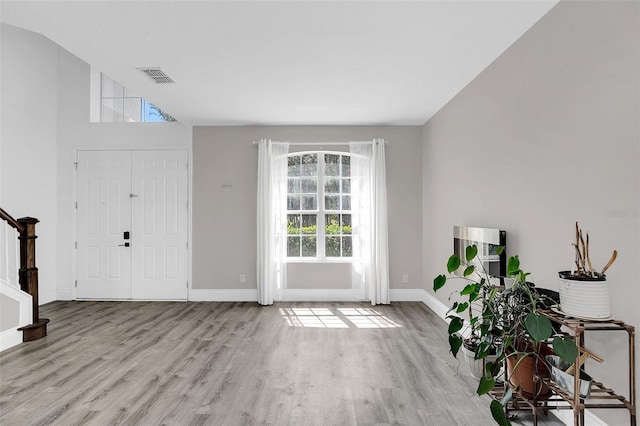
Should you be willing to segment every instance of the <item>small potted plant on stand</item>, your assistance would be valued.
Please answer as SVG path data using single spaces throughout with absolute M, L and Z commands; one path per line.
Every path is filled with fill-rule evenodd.
M 454 254 L 448 258 L 447 269 L 449 274 L 462 269 L 462 276 L 452 278 L 465 280 L 465 284 L 462 289 L 455 291 L 462 299 L 454 301 L 447 316 L 450 350 L 455 358 L 466 339 L 459 334 L 465 327 L 471 330 L 467 333 L 473 338 L 475 359 L 486 360 L 491 353 L 495 353 L 495 360 L 486 362 L 485 373 L 480 379 L 476 392 L 479 396 L 489 393 L 505 373 L 502 366 L 506 363 L 509 368 L 506 372 L 510 385 L 501 400 L 492 400 L 490 407 L 494 419 L 501 425 L 510 425 L 505 413 L 504 406 L 511 400 L 513 390 L 521 393 L 526 386 L 513 381 L 519 376 L 528 377 L 531 382 L 531 394 L 539 393 L 539 387 L 534 383 L 534 371 L 540 365 L 544 365 L 544 356 L 548 354 L 542 348 L 540 343 L 549 339 L 554 332 L 549 319 L 537 313 L 536 309 L 541 297 L 530 283 L 525 282 L 528 274 L 520 270 L 520 263 L 517 256 L 510 257 L 508 261 L 508 275 L 514 278 L 512 287 L 506 288 L 498 287 L 477 259 L 477 246 L 467 246 L 464 260 Z M 577 349 L 572 339 L 559 336 L 553 340 L 554 351 L 567 362 L 573 362 L 577 355 Z M 438 275 L 434 280 L 434 292 L 445 286 L 448 280 L 446 275 Z M 531 363 L 535 369 L 526 374 L 521 374 L 526 363 Z M 469 314 L 468 325 L 460 315 L 465 312 Z M 472 305 L 478 306 L 475 310 L 471 309 Z M 500 254 L 504 248 L 499 248 Z

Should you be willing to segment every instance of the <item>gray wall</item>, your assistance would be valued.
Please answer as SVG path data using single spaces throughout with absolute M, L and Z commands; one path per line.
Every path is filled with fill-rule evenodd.
M 264 138 L 281 141 L 298 142 L 343 142 L 384 138 L 389 142 L 386 148 L 389 215 L 390 283 L 391 288 L 401 289 L 422 288 L 422 249 L 421 236 L 422 230 L 421 127 L 417 126 L 248 126 L 244 127 L 193 127 L 193 289 L 256 289 L 256 224 L 257 168 L 258 149 L 252 142 Z M 409 283 L 402 283 L 402 274 L 409 275 Z M 246 274 L 246 283 L 240 283 L 239 275 Z
M 561 2 L 524 35 L 425 125 L 423 135 L 424 264 L 425 288 L 432 293 L 432 278 L 442 272 L 452 245 L 452 226 L 457 225 L 488 226 L 507 230 L 508 254 L 519 254 L 524 269 L 531 272 L 536 285 L 557 289 L 557 271 L 570 268 L 573 258 L 572 242 L 576 219 L 590 234 L 593 265 L 601 269 L 615 248 L 620 254 L 607 275 L 611 284 L 611 308 L 614 316 L 638 327 L 640 323 L 639 247 L 640 233 L 640 155 L 639 108 L 640 2 Z M 587 337 L 587 347 L 606 358 L 605 365 L 588 365 L 595 377 L 626 393 L 626 341 L 622 334 L 602 333 Z M 610 411 L 597 414 L 612 424 L 626 424 L 628 416 Z M 449 291 L 438 293 L 437 297 L 445 304 Z
M 350 263 L 289 263 L 287 266 L 287 288 L 292 289 L 351 289 L 352 268 Z

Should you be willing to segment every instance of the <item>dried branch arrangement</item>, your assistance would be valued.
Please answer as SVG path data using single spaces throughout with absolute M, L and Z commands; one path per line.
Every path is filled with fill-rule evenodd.
M 579 226 L 577 221 L 576 224 L 576 242 L 572 244 L 575 249 L 575 260 L 576 270 L 574 273 L 575 276 L 598 278 L 604 278 L 604 275 L 607 269 L 613 264 L 617 257 L 617 250 L 614 250 L 611 258 L 599 273 L 592 267 L 589 251 L 589 236 L 587 232 L 583 238 L 583 233 Z

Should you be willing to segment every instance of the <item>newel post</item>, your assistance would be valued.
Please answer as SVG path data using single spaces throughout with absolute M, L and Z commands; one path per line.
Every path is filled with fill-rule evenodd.
M 47 332 L 46 327 L 50 320 L 39 318 L 38 281 L 38 270 L 36 266 L 36 242 L 35 225 L 40 221 L 35 218 L 25 217 L 17 220 L 24 228 L 19 237 L 20 243 L 20 258 L 19 281 L 22 291 L 26 292 L 32 296 L 33 318 L 33 323 L 19 329 L 23 332 L 23 342 L 26 342 L 39 339 L 46 336 Z

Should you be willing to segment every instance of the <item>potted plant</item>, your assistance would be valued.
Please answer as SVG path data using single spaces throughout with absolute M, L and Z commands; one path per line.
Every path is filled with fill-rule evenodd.
M 460 350 L 472 376 L 479 380 L 484 375 L 485 361 L 495 360 L 495 348 L 488 347 L 487 342 L 482 340 L 479 320 L 483 305 L 483 300 L 488 296 L 484 293 L 491 289 L 491 278 L 486 272 L 482 263 L 480 270 L 472 263 L 477 260 L 478 254 L 477 245 L 466 246 L 466 262 L 462 262 L 458 255 L 452 255 L 447 264 L 447 269 L 450 274 L 458 272 L 464 266 L 462 277 L 453 277 L 462 280 L 467 284 L 460 290 L 453 292 L 458 294 L 459 299 L 453 303 L 447 315 L 449 322 L 449 330 L 451 350 L 456 358 Z M 447 277 L 441 274 L 434 282 L 434 292 L 446 284 Z M 501 254 L 504 248 L 498 248 Z M 466 315 L 466 321 L 462 316 Z
M 476 391 L 479 396 L 489 393 L 505 373 L 502 367 L 505 363 L 511 368 L 506 372 L 511 384 L 501 401 L 492 400 L 490 407 L 494 419 L 501 425 L 510 425 L 503 408 L 511 398 L 512 387 L 521 392 L 522 385 L 513 382 L 513 378 L 521 374 L 525 364 L 532 363 L 534 370 L 540 365 L 544 365 L 544 356 L 548 354 L 541 344 L 552 336 L 553 330 L 550 320 L 536 311 L 542 297 L 526 279 L 529 274 L 521 270 L 518 256 L 509 257 L 507 268 L 508 276 L 513 278 L 513 285 L 508 288 L 495 285 L 495 281 L 487 272 L 482 262 L 477 259 L 478 251 L 475 245 L 466 247 L 464 260 L 453 254 L 446 262 L 450 280 L 462 280 L 464 285 L 453 292 L 457 297 L 447 314 L 450 351 L 455 358 L 465 341 L 473 343 L 475 358 L 479 360 L 486 360 L 491 353 L 495 353 L 495 360 L 486 362 L 485 375 L 481 377 Z M 553 339 L 553 348 L 560 357 L 570 363 L 577 358 L 577 349 L 572 339 L 560 336 Z M 438 291 L 446 285 L 449 280 L 443 273 L 434 279 L 434 291 Z M 457 271 L 463 271 L 460 276 L 450 276 Z M 530 371 L 529 376 L 532 383 L 535 375 Z M 497 254 L 501 254 L 504 248 L 500 247 Z M 468 319 L 461 317 L 465 312 Z
M 573 270 L 559 272 L 560 309 L 563 314 L 586 319 L 607 319 L 611 317 L 609 303 L 609 288 L 605 273 L 617 258 L 617 253 L 616 249 L 607 263 L 599 272 L 593 267 L 590 256 L 590 241 L 588 232 L 584 235 L 576 221 L 575 234 L 576 241 L 572 244 L 575 250 L 575 264 Z
M 507 367 L 507 378 L 511 386 L 519 391 L 525 398 L 541 400 L 548 397 L 551 389 L 534 380 L 534 376 L 549 377 L 549 370 L 545 364 L 545 356 L 553 354 L 553 350 L 544 342 L 553 334 L 551 323 L 547 318 L 538 314 L 537 309 L 543 302 L 544 296 L 537 291 L 532 283 L 526 281 L 528 274 L 519 269 L 519 260 L 516 256 L 509 259 L 508 272 L 516 277 L 514 284 L 511 288 L 498 292 L 493 299 L 487 302 L 484 319 L 500 332 L 499 339 L 504 340 L 503 348 Z

